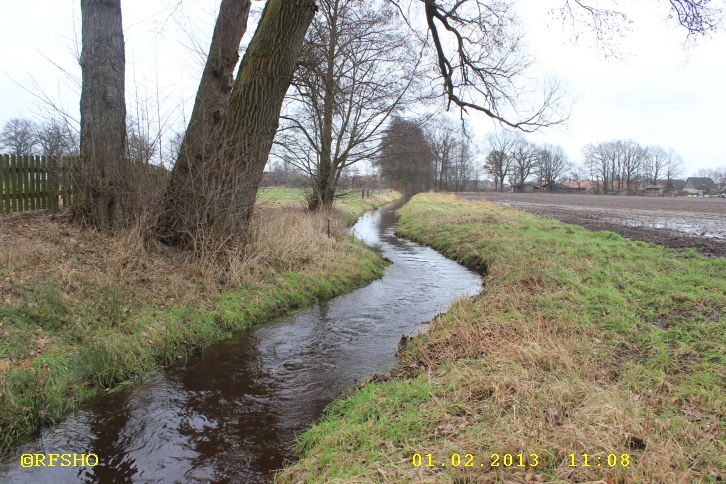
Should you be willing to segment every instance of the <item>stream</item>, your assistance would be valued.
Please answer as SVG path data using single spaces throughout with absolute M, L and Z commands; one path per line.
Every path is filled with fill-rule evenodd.
M 326 405 L 351 385 L 377 373 L 387 372 L 396 362 L 396 352 L 401 336 L 418 334 L 435 315 L 447 311 L 455 299 L 476 294 L 481 290 L 481 277 L 429 248 L 394 236 L 397 203 L 363 215 L 350 230 L 357 238 L 377 247 L 391 263 L 382 278 L 358 290 L 238 334 L 229 340 L 208 347 L 184 367 L 160 371 L 141 382 L 96 398 L 57 425 L 43 430 L 38 437 L 0 460 L 0 482 L 45 483 L 80 482 L 265 482 L 291 457 L 290 446 L 294 439 L 321 416 Z M 23 453 L 94 453 L 100 461 L 93 467 L 21 467 L 19 459 Z

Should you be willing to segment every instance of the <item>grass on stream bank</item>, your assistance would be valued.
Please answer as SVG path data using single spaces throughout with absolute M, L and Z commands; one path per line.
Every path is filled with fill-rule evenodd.
M 726 467 L 726 260 L 703 258 L 694 251 L 679 252 L 648 243 L 628 241 L 611 232 L 596 232 L 484 202 L 468 202 L 446 195 L 420 194 L 400 210 L 399 234 L 433 247 L 485 275 L 485 290 L 478 296 L 456 302 L 448 313 L 435 319 L 426 333 L 411 340 L 402 352 L 401 362 L 386 381 L 372 382 L 329 406 L 326 417 L 300 437 L 297 446 L 301 459 L 276 476 L 279 482 L 584 482 L 713 482 L 723 478 Z M 424 455 L 420 466 L 412 465 L 413 454 Z M 493 454 L 500 454 L 499 467 L 492 467 Z M 513 455 L 511 466 L 507 468 L 505 454 Z M 589 467 L 585 467 L 582 454 L 588 454 Z M 574 468 L 568 454 L 576 454 Z
M 296 308 L 352 290 L 380 276 L 386 264 L 377 253 L 344 233 L 345 225 L 364 212 L 399 198 L 397 193 L 380 192 L 368 199 L 340 199 L 331 217 L 304 212 L 299 198 L 270 196 L 256 209 L 254 237 L 246 252 L 224 264 L 191 261 L 186 254 L 162 247 L 149 247 L 133 229 L 115 238 L 75 226 L 62 217 L 46 213 L 19 214 L 0 218 L 0 436 L 0 451 L 7 451 L 42 425 L 54 422 L 102 390 L 127 383 L 162 366 L 180 363 L 203 346 L 228 337 L 231 333 Z M 329 225 L 333 238 L 327 236 Z

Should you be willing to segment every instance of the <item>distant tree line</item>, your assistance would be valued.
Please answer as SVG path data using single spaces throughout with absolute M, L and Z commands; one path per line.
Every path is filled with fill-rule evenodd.
M 632 140 L 614 140 L 601 143 L 588 145 L 583 149 L 584 161 L 583 168 L 595 185 L 594 191 L 603 193 L 624 192 L 633 192 L 644 189 L 646 185 L 654 185 L 664 180 L 669 185 L 683 173 L 683 162 L 680 156 L 672 149 L 667 149 L 657 146 L 643 146 Z
M 492 133 L 487 137 L 486 143 L 488 150 L 485 160 L 484 171 L 494 179 L 494 188 L 499 191 L 504 191 L 506 181 L 513 187 L 520 187 L 529 182 L 535 182 L 544 189 L 552 191 L 557 183 L 564 180 L 572 165 L 562 147 L 548 144 L 538 145 L 527 140 L 521 133 L 506 130 Z

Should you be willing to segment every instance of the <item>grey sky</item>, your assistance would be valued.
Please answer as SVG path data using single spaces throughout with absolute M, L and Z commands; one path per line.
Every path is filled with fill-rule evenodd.
M 528 46 L 537 59 L 537 69 L 562 80 L 576 101 L 567 125 L 545 130 L 532 136 L 534 140 L 562 144 L 573 160 L 579 161 L 584 144 L 618 138 L 631 138 L 643 144 L 655 144 L 674 148 L 685 160 L 688 175 L 700 168 L 726 165 L 726 140 L 723 118 L 726 106 L 726 32 L 699 39 L 695 46 L 685 43 L 685 32 L 668 19 L 667 1 L 661 0 L 644 0 L 619 3 L 632 20 L 631 31 L 619 41 L 620 60 L 606 59 L 589 38 L 580 39 L 575 46 L 568 30 L 555 20 L 546 21 L 549 9 L 562 5 L 562 0 L 520 0 L 518 6 Z M 193 52 L 194 36 L 206 50 L 219 0 L 185 0 L 178 10 L 172 11 L 178 0 L 122 0 L 127 48 L 127 67 L 129 114 L 136 115 L 136 87 L 153 112 L 157 91 L 157 73 L 162 122 L 169 127 L 183 126 L 184 113 L 190 110 L 203 60 Z M 43 109 L 34 96 L 20 86 L 36 92 L 35 83 L 77 117 L 78 88 L 53 62 L 76 78 L 80 77 L 80 69 L 74 59 L 80 20 L 79 0 L 0 0 L 0 43 L 3 47 L 0 81 L 0 124 L 13 117 L 36 117 Z M 469 118 L 477 133 L 482 135 L 493 126 L 484 115 L 474 114 Z

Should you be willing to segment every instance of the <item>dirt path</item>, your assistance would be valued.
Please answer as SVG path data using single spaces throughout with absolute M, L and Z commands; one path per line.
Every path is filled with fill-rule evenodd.
M 592 230 L 610 230 L 630 239 L 647 241 L 674 248 L 694 248 L 707 255 L 726 258 L 726 200 L 720 199 L 627 197 L 559 194 L 525 194 L 484 192 L 480 193 L 463 193 L 459 195 L 470 200 L 479 200 L 483 199 L 536 214 L 555 218 L 566 223 L 576 224 Z

